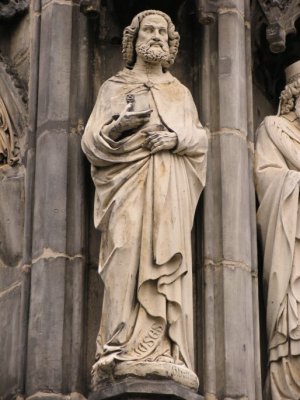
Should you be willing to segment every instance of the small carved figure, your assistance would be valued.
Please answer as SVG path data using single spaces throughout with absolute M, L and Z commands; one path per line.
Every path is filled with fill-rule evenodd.
M 14 165 L 19 159 L 17 154 L 16 143 L 16 139 L 14 136 L 9 116 L 4 103 L 0 96 L 0 167 L 7 164 L 10 165 Z
M 260 205 L 258 211 L 258 225 L 264 250 L 264 280 L 267 296 L 267 325 L 269 360 L 269 367 L 265 399 L 281 400 L 285 399 L 296 400 L 300 399 L 300 210 L 299 194 L 300 172 L 300 60 L 286 69 L 287 84 L 281 95 L 281 100 L 278 115 L 266 117 L 258 131 L 257 144 L 255 157 L 256 167 L 256 185 Z
M 97 343 L 97 361 L 93 368 L 94 386 L 111 374 L 118 376 L 133 374 L 138 376 L 159 375 L 170 378 L 194 389 L 198 388 L 198 380 L 194 371 L 191 232 L 196 205 L 205 184 L 206 168 L 207 136 L 199 121 L 195 105 L 189 90 L 167 71 L 176 58 L 179 42 L 179 36 L 169 16 L 160 11 L 148 10 L 136 15 L 131 24 L 124 30 L 123 43 L 123 54 L 127 64 L 126 68 L 105 82 L 100 89 L 98 98 L 83 135 L 82 148 L 92 165 L 91 170 L 96 189 L 94 215 L 96 227 L 102 231 L 99 265 L 99 271 L 105 286 L 101 323 Z

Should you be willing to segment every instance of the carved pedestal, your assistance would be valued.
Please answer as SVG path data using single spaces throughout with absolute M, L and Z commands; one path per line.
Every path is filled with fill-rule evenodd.
M 109 381 L 96 391 L 90 394 L 89 400 L 118 400 L 116 399 L 125 400 L 129 399 L 142 400 L 150 399 L 161 400 L 203 400 L 204 397 L 171 380 L 163 379 L 148 379 L 146 380 L 129 377 L 122 380 L 113 382 Z

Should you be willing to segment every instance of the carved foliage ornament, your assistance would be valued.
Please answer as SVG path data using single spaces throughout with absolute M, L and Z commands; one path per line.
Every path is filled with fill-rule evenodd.
M 2 19 L 6 19 L 14 17 L 16 14 L 21 13 L 27 10 L 29 6 L 29 0 L 0 0 L 0 20 Z
M 96 18 L 99 16 L 100 12 L 101 0 L 80 0 L 80 11 L 85 15 L 90 18 Z
M 295 22 L 300 16 L 300 0 L 259 0 L 260 5 L 265 15 L 268 22 L 268 25 L 266 33 L 267 35 L 267 39 L 269 43 L 271 52 L 276 53 L 280 53 L 286 50 L 286 38 L 287 34 L 296 33 Z
M 12 165 L 16 164 L 19 160 L 19 149 L 18 149 L 16 136 L 14 134 L 10 118 L 7 110 L 3 100 L 0 95 L 0 167 L 7 164 Z

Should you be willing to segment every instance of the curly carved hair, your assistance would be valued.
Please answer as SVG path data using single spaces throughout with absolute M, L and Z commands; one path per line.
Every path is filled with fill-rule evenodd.
M 280 115 L 282 115 L 287 114 L 293 110 L 294 110 L 295 106 L 296 99 L 300 96 L 300 77 L 298 78 L 292 82 L 286 85 L 284 90 L 281 92 L 280 99 Z
M 132 69 L 136 61 L 136 53 L 135 46 L 141 22 L 146 16 L 151 15 L 159 15 L 163 17 L 167 22 L 168 26 L 168 37 L 170 56 L 168 60 L 163 63 L 164 70 L 168 68 L 174 63 L 178 50 L 179 45 L 180 37 L 171 19 L 168 15 L 161 11 L 157 10 L 146 10 L 136 15 L 133 19 L 130 25 L 125 28 L 123 32 L 122 48 L 123 57 L 126 62 L 126 67 Z

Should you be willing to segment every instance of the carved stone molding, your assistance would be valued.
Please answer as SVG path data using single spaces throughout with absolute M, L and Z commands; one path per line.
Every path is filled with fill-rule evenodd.
M 3 19 L 8 19 L 13 17 L 17 14 L 25 12 L 28 9 L 29 5 L 29 0 L 0 0 L 0 20 Z
M 286 35 L 292 33 L 296 33 L 295 22 L 300 16 L 300 0 L 259 0 L 259 3 L 266 17 L 268 24 L 266 32 L 267 40 L 268 40 L 271 52 L 276 53 L 280 53 L 286 50 Z

